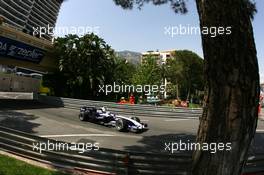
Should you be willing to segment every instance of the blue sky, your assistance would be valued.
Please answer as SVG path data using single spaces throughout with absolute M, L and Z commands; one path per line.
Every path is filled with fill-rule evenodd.
M 186 49 L 191 50 L 203 57 L 200 36 L 199 34 L 187 35 L 179 35 L 172 37 L 165 34 L 165 27 L 172 26 L 179 26 L 180 24 L 184 26 L 199 26 L 198 16 L 194 0 L 187 1 L 188 13 L 184 15 L 176 14 L 170 9 L 169 5 L 155 6 L 151 4 L 146 4 L 141 11 L 136 8 L 132 10 L 124 10 L 120 7 L 115 5 L 114 0 L 69 0 L 63 3 L 57 22 L 57 27 L 87 27 L 95 31 L 99 30 L 99 36 L 103 38 L 114 49 L 118 51 L 127 50 L 141 52 L 151 50 L 155 50 Z M 264 23 L 262 22 L 264 18 L 264 0 L 256 0 L 258 12 L 253 22 L 254 32 L 258 55 L 261 78 L 261 82 L 264 82 L 264 38 L 263 29 Z

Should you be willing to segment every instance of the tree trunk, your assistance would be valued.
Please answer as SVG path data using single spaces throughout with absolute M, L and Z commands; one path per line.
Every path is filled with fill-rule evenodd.
M 191 89 L 191 83 L 188 79 L 188 85 L 187 96 L 186 100 L 190 101 L 189 100 L 190 96 L 191 91 L 190 93 Z
M 197 143 L 225 143 L 231 143 L 232 150 L 228 151 L 218 151 L 214 154 L 207 151 L 196 150 L 193 155 L 193 175 L 239 175 L 247 159 L 247 153 L 252 139 L 255 133 L 257 122 L 257 111 L 259 92 L 259 77 L 255 46 L 251 21 L 246 4 L 246 0 L 196 0 L 200 21 L 201 30 L 205 26 L 210 27 L 214 26 L 219 27 L 226 27 L 231 26 L 232 35 L 219 35 L 215 38 L 208 35 L 202 35 L 202 41 L 205 63 L 205 105 L 202 117 L 200 119 L 200 124 L 197 136 Z
M 179 84 L 177 82 L 176 87 L 176 96 L 178 100 L 179 98 Z

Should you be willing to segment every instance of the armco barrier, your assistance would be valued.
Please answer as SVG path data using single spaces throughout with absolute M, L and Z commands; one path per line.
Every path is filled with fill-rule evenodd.
M 195 109 L 181 108 L 163 107 L 159 106 L 143 105 L 118 104 L 117 103 L 97 101 L 85 100 L 74 99 L 58 97 L 43 96 L 39 95 L 38 98 L 39 102 L 51 105 L 59 106 L 69 108 L 78 109 L 82 106 L 104 106 L 111 110 L 112 111 L 120 113 L 120 114 L 129 115 L 147 116 L 152 117 L 160 117 L 165 116 L 168 118 L 172 118 L 176 117 L 181 118 L 197 118 L 202 115 L 202 110 L 201 108 Z
M 191 154 L 185 153 L 179 153 L 171 155 L 161 154 L 140 153 L 120 151 L 101 148 L 99 151 L 89 151 L 81 154 L 74 150 L 68 151 L 61 149 L 59 152 L 57 146 L 57 151 L 44 151 L 40 152 L 34 149 L 33 143 L 47 143 L 49 139 L 39 137 L 34 135 L 15 130 L 0 126 L 0 149 L 7 152 L 42 162 L 51 164 L 55 166 L 67 167 L 67 168 L 84 170 L 92 172 L 97 172 L 102 175 L 112 174 L 121 175 L 190 175 L 191 165 Z M 264 172 L 264 153 L 263 155 L 251 156 L 248 160 L 247 165 L 244 171 L 245 174 L 254 174 L 258 175 Z M 58 142 L 53 140 L 49 140 L 50 143 L 57 143 L 68 144 L 63 142 Z
M 184 154 L 180 153 L 171 155 L 160 154 L 140 153 L 136 153 L 106 149 L 99 148 L 99 151 L 90 151 L 80 154 L 76 151 L 71 150 L 71 151 L 62 150 L 58 151 L 42 151 L 41 153 L 33 150 L 34 148 L 33 143 L 47 143 L 48 139 L 29 134 L 0 126 L 0 148 L 5 151 L 18 154 L 33 159 L 49 162 L 53 164 L 59 165 L 63 165 L 68 167 L 77 168 L 89 169 L 95 171 L 99 171 L 104 174 L 111 173 L 119 175 L 135 175 L 139 174 L 154 175 L 188 175 L 190 170 L 191 160 L 191 154 Z M 49 140 L 50 143 L 60 143 L 53 140 Z

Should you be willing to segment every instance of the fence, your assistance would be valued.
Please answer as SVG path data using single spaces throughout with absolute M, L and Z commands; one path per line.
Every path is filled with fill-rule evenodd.
M 88 100 L 84 100 L 65 98 L 57 97 L 43 96 L 39 95 L 38 100 L 42 103 L 69 108 L 78 109 L 82 106 L 104 106 L 111 110 L 111 111 L 119 113 L 119 114 L 130 115 L 146 116 L 153 117 L 161 117 L 165 116 L 168 118 L 199 118 L 199 117 L 202 113 L 202 109 L 200 108 L 188 109 L 190 108 L 182 108 L 168 107 L 160 106 L 144 105 L 140 105 L 134 104 L 136 105 L 126 104 L 119 104 L 111 102 L 105 102 Z
M 188 175 L 190 170 L 191 160 L 191 155 L 180 153 L 171 155 L 129 152 L 99 148 L 99 151 L 91 151 L 80 154 L 76 151 L 71 150 L 67 151 L 62 148 L 58 151 L 48 151 L 37 152 L 33 151 L 34 147 L 33 143 L 47 143 L 48 139 L 29 134 L 0 126 L 0 145 L 2 149 L 9 152 L 22 155 L 26 157 L 40 161 L 45 161 L 57 166 L 61 165 L 74 168 L 83 169 L 89 169 L 92 171 L 98 171 L 104 174 L 117 174 L 124 175 L 128 174 L 134 175 L 138 174 L 155 175 Z M 49 140 L 49 142 L 59 145 L 59 143 L 65 144 L 66 143 Z
M 47 143 L 49 142 L 55 144 L 67 144 L 69 143 L 60 142 L 43 138 L 30 134 L 0 126 L 0 148 L 5 151 L 20 155 L 21 156 L 60 167 L 64 167 L 92 172 L 97 172 L 101 174 L 134 175 L 190 175 L 192 158 L 190 153 L 177 153 L 172 155 L 130 152 L 106 149 L 100 149 L 97 151 L 88 151 L 81 154 L 76 150 L 71 150 L 67 151 L 63 148 L 52 151 L 53 150 L 34 151 L 34 143 Z M 255 174 L 264 172 L 264 154 L 249 157 L 247 164 L 244 170 L 244 173 Z

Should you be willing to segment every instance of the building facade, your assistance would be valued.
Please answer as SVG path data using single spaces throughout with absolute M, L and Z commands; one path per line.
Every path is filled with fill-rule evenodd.
M 167 59 L 168 59 L 172 58 L 174 53 L 175 53 L 176 50 L 168 50 L 166 51 L 151 51 L 143 52 L 142 54 L 141 63 L 144 63 L 144 59 L 148 57 L 156 58 L 157 62 L 157 64 L 161 65 L 166 63 Z
M 64 0 L 0 0 L 0 17 L 2 18 L 3 22 L 8 24 L 25 33 L 33 35 L 36 28 L 43 27 L 48 28 L 48 26 L 54 27 L 56 22 L 61 5 L 63 1 Z M 51 40 L 52 36 L 48 33 L 42 36 L 42 37 L 46 39 Z

